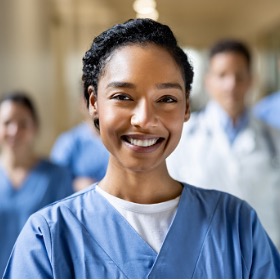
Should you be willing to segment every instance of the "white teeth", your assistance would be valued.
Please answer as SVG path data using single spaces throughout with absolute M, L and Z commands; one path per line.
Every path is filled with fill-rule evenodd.
M 135 139 L 128 137 L 128 141 L 133 145 L 143 147 L 147 147 L 151 146 L 155 144 L 159 138 L 147 139 L 142 140 L 138 139 Z

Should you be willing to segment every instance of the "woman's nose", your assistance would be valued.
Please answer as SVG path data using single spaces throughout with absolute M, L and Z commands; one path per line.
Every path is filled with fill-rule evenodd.
M 145 128 L 146 127 L 152 127 L 156 126 L 157 120 L 155 109 L 154 110 L 153 105 L 145 101 L 141 101 L 143 102 L 139 102 L 135 108 L 131 118 L 131 124 L 134 126 Z

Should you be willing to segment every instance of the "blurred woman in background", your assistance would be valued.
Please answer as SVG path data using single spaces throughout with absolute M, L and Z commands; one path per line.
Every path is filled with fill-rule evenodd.
M 68 170 L 40 157 L 35 153 L 34 146 L 39 126 L 39 120 L 34 106 L 31 99 L 24 92 L 13 92 L 4 95 L 0 100 L 0 205 L 0 275 L 2 275 L 13 246 L 19 233 L 29 216 L 34 212 L 48 204 L 71 194 L 73 191 L 71 187 L 71 177 Z
M 88 117 L 88 111 L 84 99 L 81 99 L 81 111 L 84 121 L 64 132 L 57 138 L 52 148 L 50 155 L 51 160 L 68 168 L 72 175 L 73 184 L 72 184 L 75 191 L 79 191 L 100 180 L 105 176 L 109 158 L 109 153 L 102 142 L 98 132 L 92 124 L 92 120 Z

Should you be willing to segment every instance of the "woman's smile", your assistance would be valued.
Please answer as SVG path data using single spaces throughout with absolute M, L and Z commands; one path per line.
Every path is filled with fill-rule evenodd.
M 147 147 L 154 145 L 159 139 L 158 137 L 156 138 L 145 138 L 143 137 L 139 138 L 139 136 L 124 136 L 124 140 L 130 143 L 131 144 L 136 146 Z
M 155 137 L 144 135 L 125 135 L 120 138 L 125 142 L 125 143 L 128 147 L 134 151 L 139 152 L 151 152 L 157 149 L 164 140 L 164 138 L 162 137 Z

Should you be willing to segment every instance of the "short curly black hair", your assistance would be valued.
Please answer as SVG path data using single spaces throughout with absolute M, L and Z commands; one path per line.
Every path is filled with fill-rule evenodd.
M 88 108 L 89 104 L 88 86 L 93 86 L 96 95 L 98 91 L 98 82 L 107 61 L 107 58 L 112 54 L 114 50 L 123 46 L 136 44 L 139 45 L 154 44 L 167 50 L 174 59 L 181 69 L 183 74 L 186 90 L 187 98 L 190 92 L 193 79 L 193 69 L 185 52 L 178 46 L 177 41 L 172 31 L 168 26 L 150 19 L 131 19 L 123 23 L 115 25 L 102 33 L 94 39 L 90 49 L 85 54 L 83 58 L 83 73 L 82 77 L 85 100 Z

